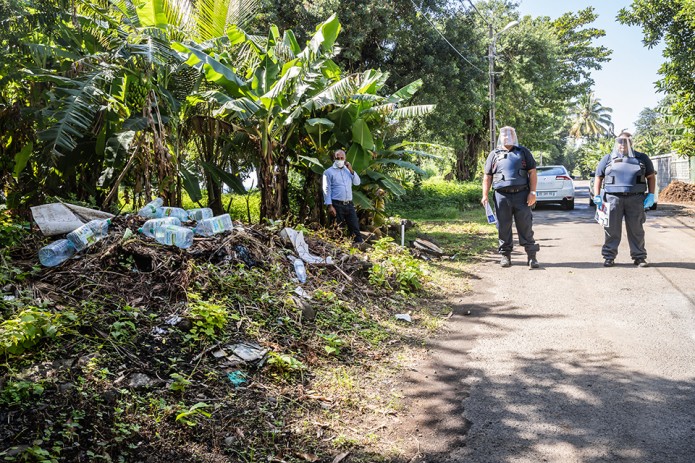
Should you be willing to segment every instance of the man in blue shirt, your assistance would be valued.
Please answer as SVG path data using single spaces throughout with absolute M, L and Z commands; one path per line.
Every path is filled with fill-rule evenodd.
M 345 160 L 346 156 L 345 152 L 341 148 L 334 153 L 334 164 L 323 173 L 323 189 L 324 203 L 327 207 L 328 212 L 335 222 L 341 225 L 347 225 L 349 232 L 353 235 L 354 243 L 362 243 L 363 239 L 360 233 L 359 227 L 359 223 L 352 199 L 352 185 L 359 186 L 361 182 L 358 175 L 353 169 L 350 163 Z

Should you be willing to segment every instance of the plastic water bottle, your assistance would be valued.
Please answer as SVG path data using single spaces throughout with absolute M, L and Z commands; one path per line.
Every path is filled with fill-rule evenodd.
M 195 233 L 202 236 L 211 236 L 215 234 L 230 230 L 234 228 L 231 218 L 229 214 L 224 214 L 222 215 L 202 220 L 198 222 L 195 228 Z
M 173 225 L 164 225 L 155 229 L 154 238 L 159 243 L 167 245 L 174 245 L 183 249 L 189 248 L 193 243 L 193 231 L 190 229 L 185 227 Z
M 490 224 L 496 223 L 497 221 L 496 217 L 493 212 L 489 202 L 485 204 L 485 208 L 487 217 L 487 222 Z
M 204 219 L 213 218 L 213 211 L 209 208 L 195 208 L 187 211 L 188 213 L 189 220 L 199 221 Z
M 53 267 L 58 265 L 73 256 L 76 252 L 75 247 L 66 239 L 62 239 L 53 242 L 46 246 L 40 249 L 38 254 L 40 263 L 47 267 Z
M 73 231 L 67 234 L 66 238 L 67 238 L 77 251 L 81 251 L 85 249 L 108 235 L 108 228 L 110 224 L 110 219 L 100 220 L 102 219 L 96 219 L 85 224 Z
M 179 219 L 179 220 L 183 222 L 188 220 L 188 213 L 184 209 L 176 207 L 159 207 L 155 215 L 156 218 L 171 217 L 175 217 Z
M 157 198 L 143 207 L 138 213 L 139 216 L 146 218 L 155 218 L 157 211 L 157 209 L 161 208 L 164 202 L 163 198 Z
M 295 258 L 294 262 L 293 263 L 295 271 L 295 272 L 300 283 L 305 283 L 307 278 L 306 269 L 303 260 L 300 258 Z
M 153 238 L 155 234 L 155 230 L 160 227 L 166 225 L 172 225 L 181 226 L 181 221 L 176 217 L 166 217 L 164 218 L 158 218 L 147 220 L 143 225 L 138 231 L 146 236 Z

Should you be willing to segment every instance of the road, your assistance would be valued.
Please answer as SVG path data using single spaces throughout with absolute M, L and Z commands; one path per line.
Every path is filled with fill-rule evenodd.
M 577 182 L 577 208 L 571 212 L 548 206 L 534 210 L 534 233 L 540 245 L 541 270 L 527 270 L 523 250 L 514 249 L 512 268 L 499 268 L 497 255 L 473 268 L 473 289 L 457 299 L 447 334 L 432 341 L 429 359 L 413 368 L 405 394 L 412 408 L 414 462 L 559 463 L 638 462 L 695 463 L 695 222 L 692 209 L 659 204 L 659 210 L 649 212 L 645 226 L 649 268 L 633 266 L 625 236 L 614 268 L 604 268 L 601 255 L 602 229 L 593 220 L 593 210 L 588 205 L 588 182 Z

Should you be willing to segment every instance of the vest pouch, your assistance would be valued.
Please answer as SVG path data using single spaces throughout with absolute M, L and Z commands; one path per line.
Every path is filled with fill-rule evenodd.
M 610 175 L 606 175 L 604 179 L 604 184 L 614 184 L 615 182 L 615 176 Z
M 493 183 L 498 183 L 505 180 L 504 175 L 505 174 L 500 173 L 497 173 L 493 174 Z
M 527 170 L 519 169 L 518 172 L 518 177 L 521 178 L 528 178 L 528 172 Z

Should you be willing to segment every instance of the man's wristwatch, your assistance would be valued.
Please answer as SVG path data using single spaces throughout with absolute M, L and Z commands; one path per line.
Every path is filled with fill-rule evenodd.
M 535 196 L 537 195 L 536 191 L 530 191 L 530 195 L 531 194 Z

